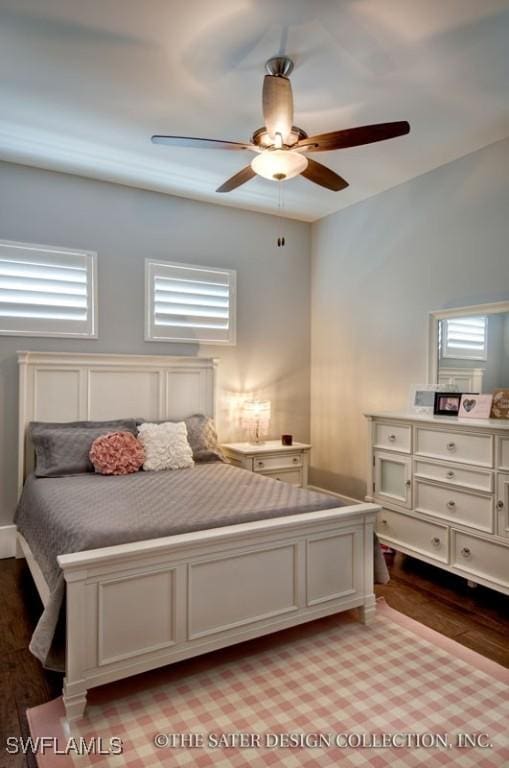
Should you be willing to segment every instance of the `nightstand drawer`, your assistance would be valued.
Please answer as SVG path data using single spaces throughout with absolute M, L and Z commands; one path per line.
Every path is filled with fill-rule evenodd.
M 374 447 L 393 450 L 410 453 L 411 449 L 411 426 L 396 425 L 380 422 L 376 422 L 374 428 Z
M 280 455 L 257 457 L 253 458 L 253 470 L 256 472 L 264 472 L 282 469 L 301 467 L 303 464 L 302 454 L 287 454 L 289 455 L 281 454 Z
M 229 463 L 240 468 L 246 468 L 242 460 L 236 457 L 228 455 L 225 451 L 224 453 L 225 455 L 228 463 Z
M 445 520 L 472 527 L 489 533 L 493 532 L 493 496 L 476 494 L 426 483 L 421 481 L 415 481 L 415 508 L 416 512 L 438 516 Z
M 398 544 L 448 564 L 448 528 L 411 517 L 391 510 L 383 509 L 377 516 L 377 532 L 383 540 L 387 540 L 397 548 Z
M 493 439 L 491 435 L 484 435 L 432 429 L 417 427 L 416 432 L 416 441 L 415 454 L 435 458 L 444 458 L 456 462 L 489 467 L 493 466 Z
M 267 477 L 269 477 L 275 480 L 285 482 L 296 485 L 302 485 L 303 478 L 302 477 L 302 471 L 299 469 L 294 470 L 292 469 L 284 469 L 277 471 L 269 471 L 262 473 Z

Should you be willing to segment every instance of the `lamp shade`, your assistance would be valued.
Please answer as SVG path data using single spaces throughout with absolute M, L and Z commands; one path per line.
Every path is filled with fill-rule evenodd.
M 270 180 L 282 181 L 296 176 L 306 169 L 308 164 L 307 158 L 299 153 L 283 149 L 267 149 L 259 154 L 252 160 L 251 165 L 252 169 L 259 175 Z
M 248 401 L 243 405 L 242 420 L 243 425 L 248 431 L 250 441 L 256 443 L 263 442 L 263 438 L 267 435 L 270 422 L 271 410 L 271 401 Z

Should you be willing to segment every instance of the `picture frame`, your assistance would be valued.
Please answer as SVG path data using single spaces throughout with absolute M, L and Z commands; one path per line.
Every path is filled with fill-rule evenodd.
M 509 389 L 505 388 L 496 388 L 493 393 L 493 400 L 491 410 L 491 418 L 502 419 L 509 419 Z
M 451 391 L 436 391 L 434 398 L 434 415 L 447 416 L 458 416 L 460 408 L 462 393 Z
M 428 385 L 417 385 L 410 391 L 410 398 L 409 402 L 410 410 L 415 413 L 428 414 L 432 414 L 434 406 L 434 399 L 437 388 L 436 386 Z
M 429 415 L 433 415 L 434 411 L 435 393 L 443 390 L 452 391 L 453 387 L 440 384 L 421 384 L 412 386 L 410 391 L 409 402 L 409 410 L 416 414 Z
M 463 393 L 462 395 L 459 413 L 459 418 L 465 418 L 488 419 L 490 416 L 492 406 L 493 396 L 492 394 L 483 394 Z

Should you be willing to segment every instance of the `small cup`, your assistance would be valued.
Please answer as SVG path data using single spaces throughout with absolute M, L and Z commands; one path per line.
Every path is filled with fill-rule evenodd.
M 282 445 L 287 446 L 292 446 L 293 442 L 293 435 L 289 434 L 283 434 L 281 437 L 281 441 Z

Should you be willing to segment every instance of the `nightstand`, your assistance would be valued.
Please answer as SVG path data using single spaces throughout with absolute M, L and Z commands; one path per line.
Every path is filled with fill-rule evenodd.
M 308 482 L 309 457 L 311 445 L 307 444 L 294 442 L 292 446 L 283 446 L 279 440 L 275 440 L 257 444 L 245 442 L 222 444 L 223 452 L 231 464 L 278 480 L 305 487 Z

